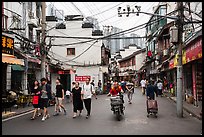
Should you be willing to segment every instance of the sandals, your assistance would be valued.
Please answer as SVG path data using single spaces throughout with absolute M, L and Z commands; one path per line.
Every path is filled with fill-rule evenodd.
M 42 115 L 40 112 L 37 116 L 38 116 L 38 117 Z
M 31 117 L 31 120 L 34 120 L 35 118 L 36 117 Z

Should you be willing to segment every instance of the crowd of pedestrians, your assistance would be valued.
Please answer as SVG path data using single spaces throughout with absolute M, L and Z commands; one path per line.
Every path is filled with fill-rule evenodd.
M 50 115 L 47 108 L 49 106 L 49 102 L 54 98 L 55 102 L 55 112 L 52 116 L 58 116 L 61 111 L 63 110 L 65 116 L 67 114 L 67 110 L 63 104 L 63 100 L 65 99 L 65 96 L 73 103 L 73 118 L 77 118 L 77 112 L 79 112 L 78 116 L 81 116 L 82 111 L 85 105 L 86 112 L 86 116 L 87 120 L 90 117 L 91 113 L 91 104 L 92 96 L 94 96 L 96 100 L 97 99 L 94 86 L 90 83 L 90 79 L 88 77 L 86 81 L 82 86 L 82 87 L 79 86 L 79 82 L 72 82 L 72 87 L 71 92 L 67 90 L 65 95 L 65 91 L 65 90 L 59 79 L 56 79 L 56 81 L 55 96 L 53 91 L 51 91 L 51 85 L 47 83 L 47 82 L 46 78 L 42 78 L 40 83 L 36 80 L 34 81 L 34 85 L 32 91 L 31 90 L 33 97 L 33 102 L 34 111 L 32 115 L 31 120 L 34 120 L 37 116 L 41 116 L 42 114 L 42 121 L 44 121 L 50 117 Z M 54 95 L 55 97 L 52 96 Z
M 78 82 L 72 82 L 72 88 L 70 91 L 68 90 L 65 91 L 64 87 L 61 83 L 60 79 L 56 79 L 56 83 L 55 92 L 51 91 L 51 85 L 46 82 L 48 81 L 44 78 L 42 78 L 40 83 L 36 80 L 34 81 L 34 85 L 32 90 L 34 111 L 32 115 L 31 120 L 34 120 L 37 116 L 41 116 L 42 114 L 42 121 L 44 121 L 50 117 L 50 115 L 47 108 L 49 105 L 50 100 L 53 100 L 53 96 L 54 94 L 55 108 L 53 116 L 58 116 L 63 111 L 65 116 L 68 112 L 63 104 L 65 98 L 71 102 L 72 102 L 73 108 L 73 118 L 76 118 L 77 116 L 81 116 L 82 112 L 85 108 L 86 112 L 86 116 L 87 120 L 89 118 L 91 114 L 92 99 L 94 96 L 96 100 L 97 99 L 96 92 L 94 85 L 94 80 L 90 81 L 90 78 L 87 78 L 84 84 L 80 85 L 80 83 Z M 115 81 L 115 82 L 108 80 L 106 85 L 107 85 L 106 91 L 107 95 L 115 96 L 122 93 L 127 93 L 128 103 L 132 105 L 132 100 L 134 92 L 135 82 L 130 80 L 131 81 L 125 81 L 123 80 L 120 82 Z M 158 96 L 158 95 L 162 96 L 163 94 L 163 84 L 161 80 L 156 81 L 158 82 L 153 83 L 153 81 L 149 81 L 143 78 L 140 82 L 142 91 L 142 94 L 147 96 L 148 99 L 155 99 L 154 95 Z M 102 87 L 101 80 L 99 80 L 98 85 L 98 87 L 101 94 L 103 92 Z

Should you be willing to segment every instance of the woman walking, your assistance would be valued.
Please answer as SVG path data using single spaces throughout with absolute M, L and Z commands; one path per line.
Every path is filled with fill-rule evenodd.
M 38 81 L 36 80 L 35 79 L 34 84 L 32 91 L 31 90 L 33 97 L 33 104 L 34 110 L 33 114 L 31 118 L 31 120 L 34 120 L 36 116 L 36 114 L 38 110 L 38 108 L 42 107 L 40 105 L 40 103 L 41 89 Z
M 83 103 L 81 97 L 81 93 L 82 89 L 83 88 L 79 87 L 79 82 L 77 82 L 76 81 L 75 86 L 72 90 L 71 94 L 73 103 L 73 111 L 74 113 L 73 118 L 76 118 L 77 114 L 77 111 L 79 111 L 79 115 L 80 117 L 83 109 Z

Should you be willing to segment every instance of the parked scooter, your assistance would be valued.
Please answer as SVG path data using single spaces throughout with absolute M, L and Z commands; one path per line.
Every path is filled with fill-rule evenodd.
M 115 114 L 118 121 L 120 121 L 123 115 L 124 115 L 124 111 L 125 107 L 122 105 L 124 104 L 123 95 L 120 93 L 119 95 L 112 97 L 110 97 L 111 104 L 110 102 L 111 106 L 111 110 L 113 111 L 113 114 Z

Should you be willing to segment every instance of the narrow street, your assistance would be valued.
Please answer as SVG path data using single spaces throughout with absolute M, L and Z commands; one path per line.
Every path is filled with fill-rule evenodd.
M 141 94 L 140 89 L 135 89 L 135 92 L 133 96 L 133 100 L 132 104 L 128 104 L 127 95 L 124 95 L 125 105 L 125 115 L 121 121 L 117 121 L 115 117 L 110 109 L 110 102 L 109 98 L 105 95 L 98 95 L 98 99 L 92 98 L 92 110 L 90 119 L 85 119 L 86 111 L 84 110 L 81 117 L 78 117 L 74 119 L 72 117 L 72 102 L 65 105 L 68 111 L 67 115 L 62 114 L 55 117 L 51 115 L 54 114 L 54 107 L 49 107 L 49 111 L 51 116 L 47 121 L 42 122 L 40 117 L 34 120 L 35 121 L 30 120 L 31 114 L 27 114 L 20 117 L 9 120 L 2 123 L 2 135 L 200 135 L 202 130 L 202 122 L 184 111 L 184 118 L 178 118 L 176 115 L 176 104 L 172 102 L 172 101 L 165 97 L 157 97 L 159 109 L 158 116 L 157 118 L 151 117 L 147 118 L 146 105 L 145 103 L 146 97 Z
M 202 135 L 202 72 L 203 68 L 202 63 L 202 2 L 98 2 L 16 2 L 2 2 L 2 74 L 1 72 L 2 87 L 1 91 L 2 97 L 2 134 L 6 135 Z M 103 93 L 107 92 L 113 96 L 118 94 L 122 89 L 132 92 L 136 86 L 132 101 L 129 105 L 127 94 L 124 93 L 125 109 L 123 118 L 118 121 L 111 108 L 110 97 Z M 62 113 L 54 117 L 55 109 L 53 105 L 62 103 L 60 99 L 73 96 L 74 100 L 82 98 L 86 99 L 85 103 L 88 108 L 88 114 L 86 111 L 85 106 L 81 116 L 73 117 L 73 103 L 63 99 L 67 112 L 66 116 Z M 158 96 L 163 93 L 164 96 L 155 97 L 158 103 L 158 113 L 156 117 L 147 115 L 146 95 L 142 95 L 141 88 L 146 89 L 146 93 L 150 99 L 154 99 L 154 92 L 156 88 Z M 34 108 L 40 107 L 46 105 L 47 98 L 52 99 L 48 108 L 50 115 L 49 120 L 44 117 L 31 118 Z M 91 95 L 95 90 L 98 95 L 98 99 L 92 98 L 91 116 L 87 118 L 89 114 L 90 102 Z M 80 100 L 80 105 L 74 104 L 75 108 L 78 107 L 82 108 L 82 104 Z M 39 98 L 45 98 L 42 104 Z M 122 100 L 116 100 L 117 103 Z M 56 102 L 54 97 L 57 97 Z

